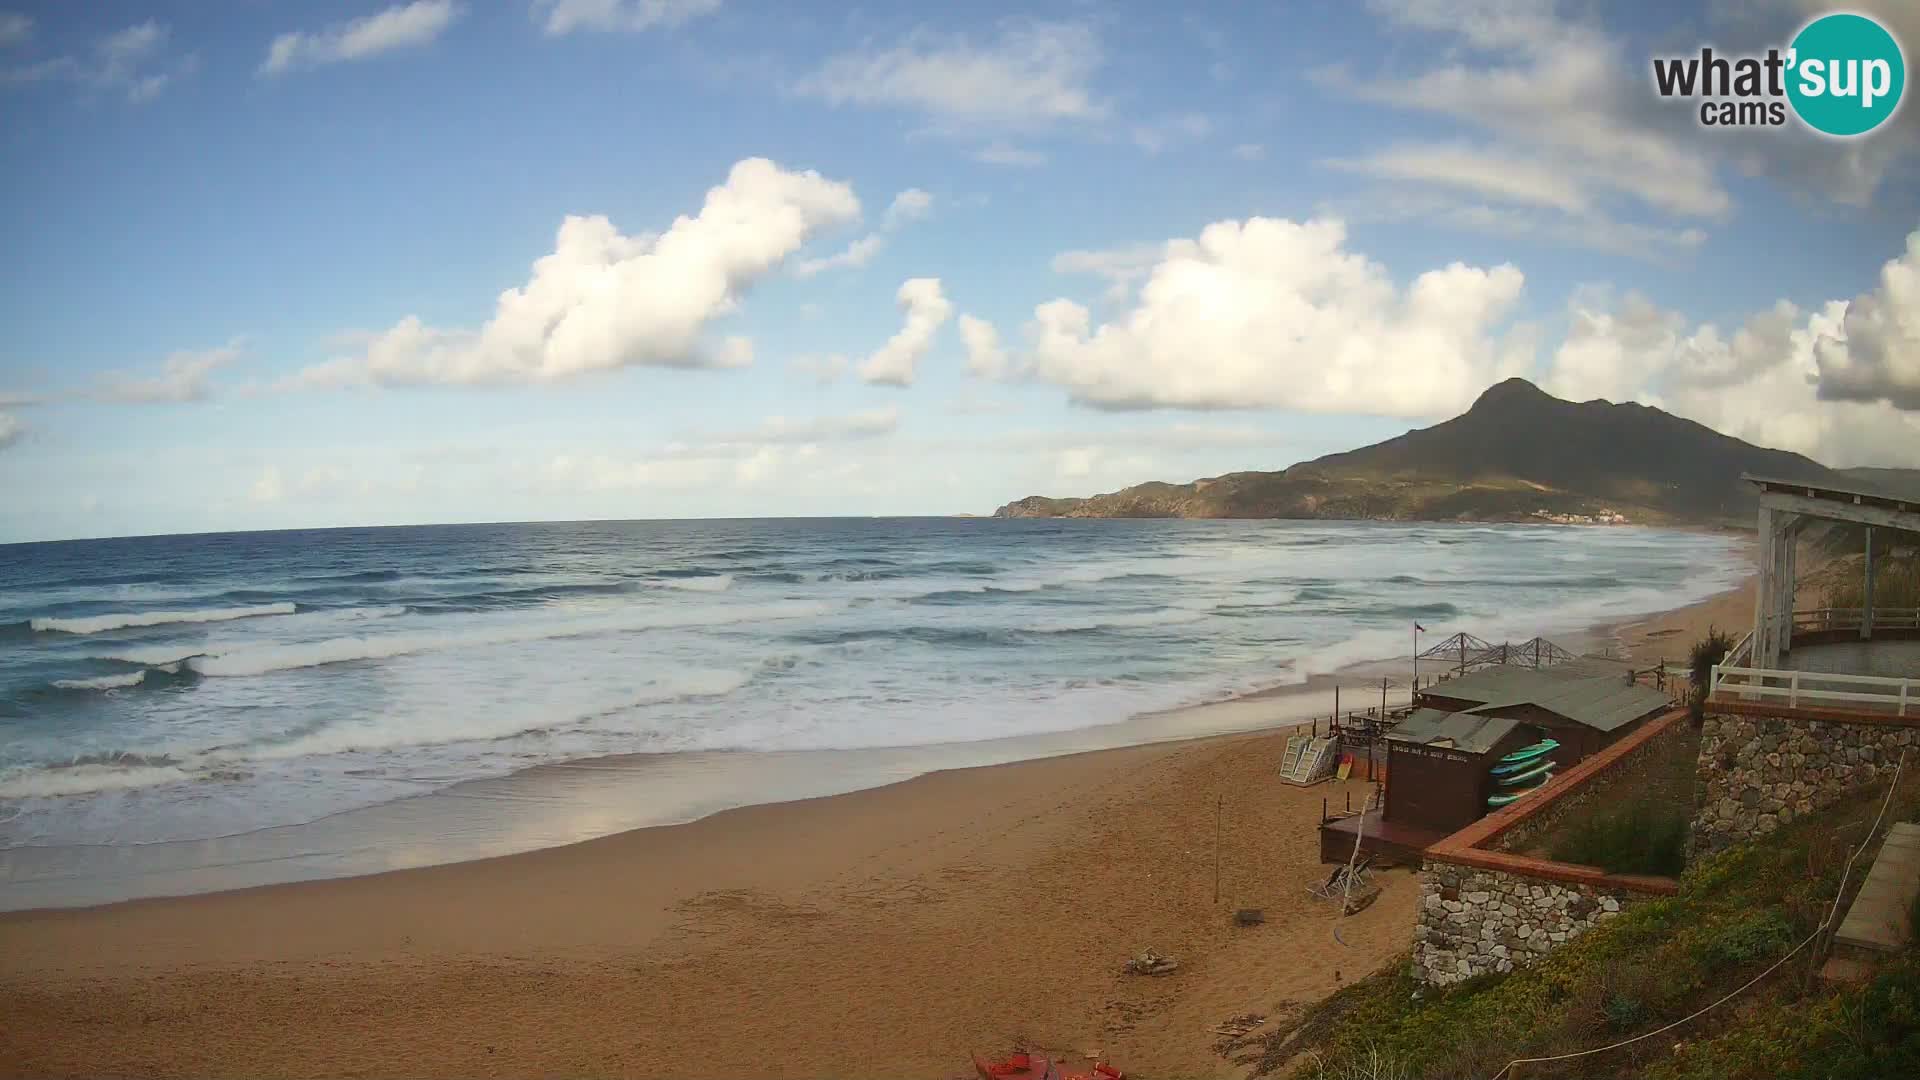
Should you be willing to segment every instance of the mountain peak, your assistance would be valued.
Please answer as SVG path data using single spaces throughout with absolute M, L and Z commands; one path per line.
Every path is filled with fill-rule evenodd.
M 1818 480 L 1834 475 L 1824 467 L 1799 455 L 1758 447 L 1649 406 L 1596 399 L 1578 403 L 1554 397 L 1526 379 L 1512 378 L 1487 388 L 1465 414 L 1360 449 L 1326 456 L 1277 472 L 1243 472 L 1185 485 L 1147 484 L 1081 500 L 1029 500 L 1003 507 L 1000 516 L 1338 518 L 1453 520 L 1537 520 L 1543 516 L 1623 514 L 1636 523 L 1749 523 L 1757 497 L 1739 478 L 1746 473 Z
M 1553 397 L 1525 378 L 1513 377 L 1493 385 L 1483 392 L 1470 408 L 1470 412 L 1479 411 L 1485 408 L 1508 408 L 1520 405 L 1557 401 Z

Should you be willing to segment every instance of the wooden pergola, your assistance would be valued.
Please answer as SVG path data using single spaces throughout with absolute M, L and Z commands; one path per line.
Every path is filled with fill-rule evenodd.
M 1753 628 L 1749 641 L 1750 667 L 1761 669 L 1778 668 L 1783 654 L 1791 648 L 1795 617 L 1794 604 L 1797 575 L 1796 538 L 1807 522 L 1817 520 L 1843 522 L 1865 526 L 1864 595 L 1857 617 L 1859 639 L 1872 639 L 1876 620 L 1873 597 L 1875 574 L 1874 528 L 1884 528 L 1920 533 L 1920 505 L 1887 494 L 1743 475 L 1742 480 L 1755 484 L 1760 492 L 1758 527 L 1761 546 L 1760 567 Z

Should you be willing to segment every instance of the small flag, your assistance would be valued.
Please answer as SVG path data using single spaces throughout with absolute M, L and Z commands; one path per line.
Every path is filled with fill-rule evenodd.
M 1426 628 L 1422 626 L 1416 622 L 1414 627 L 1417 632 L 1425 632 Z

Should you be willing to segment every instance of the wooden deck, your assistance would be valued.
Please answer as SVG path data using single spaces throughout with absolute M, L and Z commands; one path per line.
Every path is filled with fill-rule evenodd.
M 1882 953 L 1896 951 L 1911 939 L 1914 928 L 1909 925 L 1909 911 L 1916 895 L 1920 893 L 1920 824 L 1898 823 L 1891 827 L 1867 877 L 1834 938 L 1836 948 Z
M 1427 849 L 1446 837 L 1444 833 L 1385 820 L 1378 809 L 1333 819 L 1320 826 L 1321 855 L 1323 863 L 1345 863 L 1352 857 L 1356 833 L 1364 827 L 1361 842 L 1361 851 L 1395 862 L 1417 867 Z

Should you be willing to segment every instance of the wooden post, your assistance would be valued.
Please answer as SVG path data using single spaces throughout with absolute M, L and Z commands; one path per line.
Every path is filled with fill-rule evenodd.
M 1217 795 L 1216 812 L 1216 836 L 1215 853 L 1214 900 L 1215 905 L 1219 904 L 1220 894 L 1221 862 L 1221 842 L 1224 795 Z
M 1862 640 L 1870 639 L 1874 614 L 1875 569 L 1874 560 L 1873 529 L 1870 525 L 1866 530 L 1865 548 L 1863 608 L 1859 635 Z

